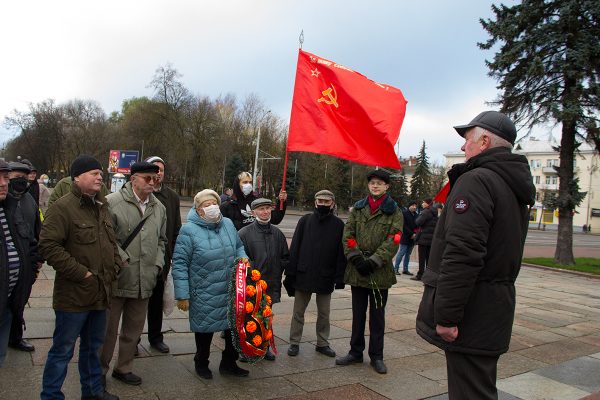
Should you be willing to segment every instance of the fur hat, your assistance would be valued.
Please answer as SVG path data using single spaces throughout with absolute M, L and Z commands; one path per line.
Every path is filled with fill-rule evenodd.
M 384 170 L 378 169 L 379 170 L 374 170 L 370 172 L 367 176 L 367 181 L 369 181 L 374 178 L 377 178 L 388 184 L 390 183 L 390 174 Z

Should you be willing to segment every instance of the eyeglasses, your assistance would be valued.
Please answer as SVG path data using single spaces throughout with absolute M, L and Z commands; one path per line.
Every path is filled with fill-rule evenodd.
M 138 175 L 134 175 L 137 177 L 142 179 L 148 184 L 152 181 L 156 183 L 156 182 L 160 181 L 159 180 L 158 176 L 147 176 L 149 175 L 144 176 Z

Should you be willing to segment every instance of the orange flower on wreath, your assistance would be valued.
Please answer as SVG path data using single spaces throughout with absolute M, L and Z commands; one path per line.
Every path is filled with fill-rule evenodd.
M 262 311 L 263 316 L 268 317 L 272 315 L 272 310 L 268 305 L 263 311 L 263 313 Z
M 245 307 L 245 308 L 246 313 L 252 313 L 253 309 L 254 311 L 254 306 L 252 302 L 246 302 Z
M 272 304 L 272 300 L 270 296 L 268 295 L 265 296 L 266 300 L 266 301 L 268 305 Z
M 252 285 L 248 285 L 246 288 L 246 294 L 251 297 L 255 296 L 256 292 L 256 288 Z
M 252 340 L 253 344 L 256 346 L 260 346 L 262 343 L 262 337 L 261 339 L 260 335 L 256 335 Z
M 270 340 L 272 337 L 272 331 L 270 328 L 269 331 L 268 329 L 264 335 L 264 339 L 266 340 Z
M 252 333 L 256 331 L 257 327 L 256 323 L 253 321 L 248 321 L 246 325 L 246 331 Z
M 267 287 L 267 283 L 263 280 L 259 280 L 261 281 L 258 281 L 258 283 L 261 287 L 263 292 L 266 291 Z
M 257 281 L 259 281 L 261 277 L 261 273 L 257 270 L 255 269 L 251 271 L 251 279 L 256 282 Z

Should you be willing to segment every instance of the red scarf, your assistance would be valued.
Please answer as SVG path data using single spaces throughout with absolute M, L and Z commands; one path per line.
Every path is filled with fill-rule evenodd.
M 376 213 L 380 206 L 383 202 L 387 195 L 388 194 L 383 194 L 380 198 L 376 200 L 370 195 L 368 197 L 368 201 L 370 209 L 371 214 L 372 214 Z

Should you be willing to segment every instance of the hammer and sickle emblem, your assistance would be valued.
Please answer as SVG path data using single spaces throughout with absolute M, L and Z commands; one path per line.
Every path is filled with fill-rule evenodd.
M 327 88 L 326 90 L 322 91 L 322 95 L 325 96 L 318 99 L 318 102 L 323 102 L 329 105 L 334 105 L 337 109 L 339 106 L 337 102 L 337 93 L 335 88 L 332 83 L 331 87 Z

